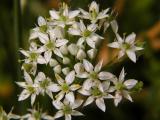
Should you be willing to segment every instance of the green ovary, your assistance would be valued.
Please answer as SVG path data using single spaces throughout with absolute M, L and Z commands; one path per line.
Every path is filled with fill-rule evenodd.
M 63 112 L 66 114 L 71 114 L 72 110 L 72 109 L 69 105 L 65 105 L 63 108 Z

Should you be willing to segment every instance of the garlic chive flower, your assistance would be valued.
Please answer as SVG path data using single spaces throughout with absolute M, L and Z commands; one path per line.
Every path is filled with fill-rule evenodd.
M 97 41 L 104 38 L 95 33 L 96 30 L 98 26 L 95 24 L 91 24 L 86 27 L 84 24 L 84 23 L 81 19 L 80 23 L 78 23 L 74 24 L 74 26 L 68 30 L 69 34 L 77 36 L 80 36 L 79 41 L 78 39 L 77 45 L 81 46 L 85 41 L 91 48 L 95 48 L 96 47 L 96 43 L 99 42 Z
M 75 73 L 76 72 L 72 71 L 70 72 L 66 75 L 65 80 L 60 76 L 57 74 L 55 74 L 55 76 L 57 80 L 58 84 L 54 84 L 50 86 L 52 87 L 50 87 L 53 93 L 54 92 L 60 92 L 55 96 L 56 98 L 56 100 L 60 100 L 64 98 L 64 95 L 66 99 L 71 102 L 74 103 L 75 100 L 74 91 L 78 90 L 81 86 L 79 84 L 75 84 L 73 83 L 75 79 Z
M 106 9 L 100 12 L 99 9 L 99 5 L 94 1 L 90 4 L 89 8 L 89 12 L 86 11 L 80 8 L 81 13 L 82 13 L 81 17 L 85 19 L 89 19 L 91 22 L 91 23 L 95 23 L 99 20 L 103 19 L 110 16 L 108 15 L 110 14 L 106 14 L 109 12 L 109 8 Z
M 51 23 L 56 26 L 59 26 L 63 28 L 67 25 L 71 25 L 75 23 L 75 17 L 77 17 L 79 15 L 80 11 L 78 10 L 71 11 L 68 9 L 68 5 L 64 3 L 63 3 L 61 8 L 60 9 L 62 10 L 58 11 L 54 10 L 50 10 L 50 13 L 49 11 L 51 18 L 52 22 Z
M 82 116 L 84 115 L 80 112 L 76 110 L 75 109 L 79 107 L 83 102 L 83 100 L 78 100 L 80 99 L 75 100 L 75 102 L 74 103 L 67 101 L 69 100 L 64 99 L 63 103 L 60 101 L 54 101 L 52 102 L 54 107 L 58 110 L 60 110 L 55 114 L 54 118 L 56 119 L 59 118 L 63 116 L 65 116 L 65 120 L 71 120 L 71 116 Z
M 123 97 L 127 99 L 132 102 L 133 101 L 130 95 L 130 94 L 129 90 L 133 88 L 137 83 L 137 80 L 133 79 L 131 79 L 125 80 L 125 74 L 126 76 L 124 69 L 125 68 L 123 68 L 119 76 L 119 78 L 116 78 L 116 76 L 113 80 L 113 84 L 115 85 L 114 88 L 116 92 L 115 91 L 115 95 L 114 102 L 115 106 L 119 106 L 117 105 L 121 102 L 122 98 Z
M 110 47 L 114 48 L 119 49 L 118 59 L 119 58 L 120 58 L 124 56 L 126 54 L 129 58 L 131 61 L 136 62 L 136 56 L 135 52 L 144 49 L 141 47 L 139 47 L 135 45 L 135 42 L 136 34 L 134 33 L 131 34 L 126 37 L 122 38 L 120 36 L 117 32 L 116 34 L 115 32 L 117 41 L 113 42 L 107 45 Z
M 19 96 L 18 101 L 22 101 L 26 99 L 30 96 L 31 96 L 31 105 L 33 105 L 35 101 L 36 97 L 39 93 L 38 88 L 38 84 L 34 83 L 34 82 L 31 77 L 28 73 L 24 71 L 24 76 L 25 82 L 16 82 L 20 87 L 24 88 L 24 89 Z

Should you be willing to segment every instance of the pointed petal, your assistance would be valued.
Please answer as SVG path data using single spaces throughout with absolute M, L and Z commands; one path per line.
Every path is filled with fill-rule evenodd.
M 131 89 L 137 84 L 137 80 L 131 79 L 127 80 L 124 82 L 124 86 L 125 85 L 127 89 Z
M 49 12 L 52 18 L 55 19 L 59 19 L 59 17 L 58 12 L 54 10 L 50 10 Z
M 97 99 L 96 100 L 96 104 L 100 110 L 101 109 L 104 113 L 106 109 L 106 108 L 103 98 L 99 98 Z
M 31 105 L 33 106 L 34 103 L 36 98 L 36 94 L 32 94 L 31 97 Z
M 66 99 L 72 103 L 74 103 L 75 99 L 74 94 L 73 92 L 70 92 L 65 95 Z
M 94 40 L 93 42 L 93 39 L 89 37 L 86 39 L 87 44 L 92 48 L 95 48 L 96 47 L 95 43 L 96 44 Z
M 84 101 L 80 99 L 76 99 L 74 103 L 70 103 L 72 104 L 72 109 L 75 109 L 81 106 L 83 102 Z
M 71 114 L 71 115 L 76 116 L 82 116 L 84 115 L 80 112 L 75 110 L 73 110 Z
M 55 75 L 56 79 L 60 85 L 63 85 L 64 84 L 64 80 L 62 79 L 60 75 L 56 74 Z
M 29 74 L 25 71 L 24 72 L 24 77 L 25 81 L 29 84 L 33 84 L 33 82 Z
M 102 80 L 108 80 L 113 78 L 114 76 L 112 73 L 108 72 L 100 72 L 98 75 L 99 79 Z
M 46 64 L 46 62 L 45 58 L 41 55 L 39 55 L 37 59 L 37 63 L 42 64 Z
M 90 98 L 89 96 L 83 106 L 86 106 L 92 103 L 94 100 L 93 96 L 90 96 Z
M 83 61 L 83 65 L 86 71 L 89 72 L 93 71 L 93 66 L 88 60 L 84 59 Z
M 70 12 L 69 13 L 69 18 L 71 19 L 77 16 L 80 12 L 79 10 L 75 10 Z
M 64 39 L 60 39 L 56 40 L 56 47 L 60 47 L 66 45 L 68 42 L 68 40 Z
M 81 86 L 78 84 L 74 84 L 70 86 L 70 90 L 73 91 L 78 90 Z
M 131 60 L 135 63 L 136 63 L 136 56 L 135 51 L 129 50 L 126 51 L 127 55 L 130 59 Z
M 120 46 L 118 42 L 114 42 L 110 43 L 106 46 L 108 46 L 112 48 L 120 48 Z
M 88 90 L 92 87 L 93 83 L 94 82 L 90 79 L 86 79 L 88 80 L 85 80 L 82 87 L 84 88 L 82 89 Z
M 63 100 L 62 99 L 64 96 L 64 92 L 62 91 L 55 96 L 55 97 L 57 101 Z
M 27 90 L 23 90 L 19 96 L 18 101 L 22 101 L 26 99 L 30 96 L 30 94 Z
M 133 102 L 133 101 L 128 91 L 123 91 L 123 96 L 130 101 Z
M 126 74 L 125 73 L 124 67 L 123 67 L 119 76 L 119 81 L 122 82 L 123 82 Z
M 122 96 L 121 93 L 118 92 L 117 91 L 114 99 L 114 102 L 115 106 L 119 106 L 118 105 L 121 101 L 122 100 Z
M 70 114 L 66 114 L 65 116 L 65 120 L 71 120 L 71 115 Z
M 70 71 L 72 72 L 69 72 L 65 79 L 66 82 L 69 86 L 75 79 L 75 71 Z
M 54 55 L 55 54 L 60 57 L 63 58 L 63 56 L 59 49 L 56 48 L 54 51 Z
M 52 85 L 48 86 L 48 89 L 53 92 L 56 92 L 60 91 L 61 88 L 60 87 L 58 84 L 50 84 Z
M 95 67 L 94 70 L 96 73 L 100 72 L 101 68 L 102 68 L 103 60 L 102 60 L 99 62 L 98 63 Z
M 41 16 L 39 16 L 38 19 L 38 25 L 41 26 L 46 25 L 46 20 Z
M 68 32 L 70 32 L 68 33 L 72 35 L 76 35 L 80 36 L 81 34 L 80 30 L 72 28 L 70 28 Z
M 112 20 L 114 21 L 111 21 L 111 26 L 114 33 L 117 33 L 118 31 L 118 25 L 116 20 Z
M 90 92 L 89 91 L 82 88 L 83 89 L 78 90 L 79 93 L 85 96 L 89 96 L 90 94 Z
M 55 101 L 52 102 L 52 103 L 55 108 L 59 110 L 63 108 L 63 103 L 60 101 L 55 100 Z
M 52 55 L 52 51 L 49 50 L 44 53 L 44 57 L 46 61 L 47 64 L 51 59 Z
M 125 40 L 125 42 L 130 43 L 128 44 L 133 44 L 135 40 L 136 36 L 136 35 L 137 34 L 133 33 L 129 35 L 128 35 Z
M 48 35 L 44 33 L 38 32 L 38 36 L 41 43 L 45 44 L 49 39 Z
M 57 112 L 54 116 L 55 119 L 62 117 L 64 115 L 63 110 L 62 112 L 61 110 Z

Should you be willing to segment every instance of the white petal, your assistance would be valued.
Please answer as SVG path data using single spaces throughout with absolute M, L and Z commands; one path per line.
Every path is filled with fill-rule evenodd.
M 125 54 L 125 51 L 124 50 L 120 50 L 118 54 L 118 59 L 122 58 Z
M 86 28 L 82 20 L 80 22 L 79 28 L 80 26 L 80 30 L 84 32 L 86 29 Z
M 54 55 L 55 54 L 60 57 L 63 58 L 63 56 L 59 49 L 56 48 L 54 51 Z
M 29 84 L 33 84 L 33 82 L 29 74 L 25 71 L 24 72 L 24 77 L 25 81 Z
M 82 116 L 84 115 L 80 112 L 75 110 L 73 110 L 71 114 L 71 115 L 76 116 Z
M 45 44 L 49 39 L 48 35 L 40 32 L 38 32 L 38 36 L 41 43 Z
M 79 93 L 85 96 L 89 96 L 90 94 L 90 92 L 89 91 L 82 88 L 83 89 L 78 90 Z
M 72 103 L 74 103 L 75 99 L 74 94 L 73 92 L 70 92 L 65 95 L 66 99 Z
M 52 102 L 53 106 L 57 109 L 59 110 L 63 108 L 63 103 L 60 101 L 56 101 L 56 100 Z
M 64 96 L 64 92 L 62 91 L 55 96 L 57 101 L 63 100 L 62 99 Z
M 125 73 L 124 67 L 123 67 L 119 76 L 119 81 L 122 82 L 123 82 L 126 74 Z
M 31 105 L 33 106 L 34 103 L 36 98 L 36 94 L 32 94 L 31 97 Z
M 126 51 L 128 57 L 135 63 L 136 63 L 136 56 L 135 51 L 129 50 Z
M 34 81 L 37 82 L 45 80 L 46 78 L 45 74 L 43 72 L 39 72 Z
M 29 91 L 25 90 L 23 90 L 20 95 L 18 99 L 18 101 L 22 101 L 28 98 L 30 95 Z
M 66 77 L 65 80 L 68 85 L 72 83 L 74 81 L 75 77 L 75 71 L 71 71 Z
M 87 44 L 92 48 L 93 48 L 97 47 L 95 45 L 95 41 L 93 41 L 93 39 L 89 37 L 86 39 Z
M 26 86 L 26 82 L 16 82 L 16 84 L 23 88 L 27 87 Z
M 142 50 L 145 48 L 139 47 L 135 47 L 136 52 L 137 51 Z
M 110 82 L 108 81 L 104 81 L 102 84 L 104 91 L 108 90 L 110 86 Z
M 20 50 L 21 53 L 27 57 L 29 57 L 29 53 L 28 52 L 24 50 Z
M 83 42 L 84 44 L 85 38 L 81 37 L 82 38 L 79 38 L 77 42 L 77 46 L 82 46 Z
M 71 115 L 70 114 L 66 114 L 65 116 L 65 120 L 71 120 Z
M 53 92 L 57 92 L 60 91 L 60 86 L 56 84 L 51 84 L 53 85 L 48 86 L 48 89 Z
M 114 76 L 112 73 L 108 72 L 100 72 L 98 75 L 99 79 L 102 80 L 108 80 L 113 78 Z
M 133 33 L 129 35 L 128 35 L 125 40 L 125 42 L 130 43 L 128 44 L 133 44 L 135 40 L 136 36 L 136 35 L 137 34 Z
M 118 33 L 114 33 L 116 34 L 116 37 L 119 43 L 120 41 L 120 43 L 124 42 L 124 41 Z
M 74 84 L 70 86 L 70 90 L 73 91 L 78 90 L 81 86 L 78 84 Z
M 89 96 L 83 106 L 86 106 L 92 103 L 94 100 L 93 96 L 90 96 L 90 98 Z
M 83 62 L 84 67 L 87 72 L 89 72 L 93 71 L 93 66 L 88 60 L 84 59 Z
M 66 43 L 67 45 L 68 40 L 64 39 L 59 39 L 57 40 L 56 41 L 56 47 L 60 47 L 65 45 Z
M 81 106 L 83 102 L 84 101 L 80 99 L 76 99 L 74 103 L 71 103 L 72 109 L 75 109 Z
M 79 74 L 85 71 L 84 70 L 82 63 L 77 63 L 74 65 L 74 69 L 77 74 Z
M 46 64 L 46 61 L 44 57 L 40 55 L 39 55 L 37 59 L 37 63 L 42 64 Z
M 100 62 L 97 62 L 99 63 L 95 66 L 94 71 L 97 73 L 101 70 L 103 62 L 102 59 Z
M 68 32 L 70 33 L 68 34 L 75 35 L 79 35 L 77 36 L 81 35 L 81 34 L 80 30 L 72 28 L 70 28 Z
M 137 80 L 131 79 L 127 80 L 124 82 L 124 85 L 128 88 L 126 89 L 131 89 L 137 84 Z
M 123 96 L 130 101 L 133 102 L 133 101 L 128 91 L 123 91 Z
M 88 90 L 92 87 L 93 83 L 94 82 L 90 79 L 88 79 L 84 81 L 83 85 L 83 89 Z
M 84 10 L 80 8 L 79 9 L 83 15 L 89 17 L 89 13 Z
M 46 51 L 44 54 L 44 57 L 46 61 L 47 64 L 50 60 L 52 55 L 52 51 L 48 50 L 50 51 Z
M 120 46 L 118 42 L 114 42 L 110 43 L 106 46 L 108 46 L 112 48 L 120 48 Z
M 89 24 L 91 25 L 87 26 L 87 29 L 90 31 L 95 31 L 96 30 L 98 26 L 95 24 Z
M 59 16 L 57 12 L 58 11 L 52 10 L 48 12 L 50 13 L 50 14 L 53 19 L 59 19 Z
M 41 26 L 46 25 L 46 20 L 41 16 L 39 16 L 38 19 L 38 25 Z
M 55 74 L 56 79 L 60 85 L 63 85 L 64 84 L 64 80 L 61 78 L 62 77 L 57 74 Z
M 84 73 L 80 73 L 76 75 L 76 77 L 81 78 L 88 78 L 89 74 L 86 72 L 82 72 Z
M 69 18 L 71 19 L 77 16 L 80 12 L 79 10 L 75 10 L 70 12 L 69 13 Z
M 111 21 L 111 26 L 114 33 L 117 33 L 118 31 L 118 25 L 116 20 L 112 20 L 114 21 Z
M 62 117 L 64 115 L 63 111 L 58 111 L 54 116 L 55 119 Z
M 103 98 L 99 98 L 97 99 L 96 100 L 96 104 L 100 110 L 101 109 L 104 113 L 106 109 L 106 108 Z
M 122 96 L 121 93 L 118 92 L 117 91 L 114 99 L 114 102 L 115 106 L 119 106 L 118 105 L 121 101 L 122 100 Z

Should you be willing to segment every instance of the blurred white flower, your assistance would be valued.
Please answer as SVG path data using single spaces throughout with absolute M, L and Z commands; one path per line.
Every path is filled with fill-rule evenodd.
M 110 47 L 119 49 L 118 59 L 119 58 L 120 58 L 124 56 L 126 54 L 129 58 L 131 60 L 134 62 L 136 62 L 136 56 L 135 52 L 143 49 L 142 47 L 138 47 L 135 45 L 135 41 L 136 35 L 137 34 L 133 33 L 124 38 L 121 38 L 119 34 L 118 33 L 114 33 L 116 34 L 116 38 L 118 40 L 107 45 Z M 117 31 L 116 28 L 115 31 Z
M 70 72 L 66 75 L 65 80 L 57 74 L 55 74 L 55 76 L 57 80 L 58 84 L 54 84 L 50 86 L 50 88 L 52 91 L 53 92 L 60 92 L 55 96 L 56 98 L 56 100 L 60 100 L 63 99 L 64 95 L 65 97 L 68 101 L 69 101 L 73 103 L 75 100 L 74 91 L 75 91 L 81 87 L 79 84 L 75 84 L 73 83 L 75 79 L 75 73 L 76 72 L 72 71 Z
M 121 102 L 122 98 L 123 97 L 124 97 L 130 101 L 132 102 L 132 98 L 131 98 L 129 90 L 133 88 L 137 83 L 137 80 L 133 79 L 129 79 L 125 81 L 125 74 L 126 76 L 124 69 L 125 68 L 123 68 L 119 76 L 119 78 L 116 78 L 116 76 L 113 80 L 112 78 L 113 83 L 115 86 L 114 85 L 114 90 L 116 90 L 115 95 L 114 102 L 115 106 L 119 106 L 117 105 Z
M 63 103 L 60 101 L 53 101 L 53 106 L 58 110 L 60 110 L 55 114 L 54 118 L 56 119 L 59 118 L 63 116 L 65 116 L 65 120 L 71 120 L 71 116 L 82 116 L 84 115 L 80 112 L 75 110 L 77 108 L 83 103 L 83 100 L 77 100 L 79 99 L 75 100 L 75 102 L 74 103 L 67 101 L 69 100 L 64 99 Z
M 85 19 L 89 19 L 91 22 L 92 23 L 96 23 L 98 20 L 103 19 L 110 16 L 108 15 L 110 14 L 106 14 L 109 12 L 109 8 L 104 10 L 100 12 L 99 9 L 99 5 L 94 1 L 90 4 L 89 8 L 89 12 L 86 11 L 80 8 L 80 10 L 82 14 L 83 15 L 79 16 Z
M 16 82 L 20 87 L 24 88 L 24 89 L 19 96 L 18 101 L 22 101 L 26 99 L 30 96 L 31 96 L 31 105 L 33 105 L 35 101 L 36 97 L 39 93 L 38 86 L 38 84 L 34 83 L 34 82 L 29 74 L 25 71 L 24 72 L 24 76 L 25 82 Z
M 74 24 L 74 26 L 68 30 L 69 34 L 77 36 L 80 36 L 79 41 L 78 39 L 77 45 L 80 46 L 85 42 L 92 48 L 95 48 L 96 47 L 96 43 L 99 42 L 97 41 L 104 38 L 95 33 L 96 30 L 98 26 L 95 24 L 91 24 L 86 27 L 83 22 L 84 21 L 80 20 L 80 23 L 78 23 Z
M 68 9 L 68 5 L 64 3 L 63 4 L 61 8 L 60 7 L 61 11 L 51 10 L 49 11 L 52 21 L 53 19 L 52 23 L 53 25 L 62 27 L 63 28 L 67 25 L 72 25 L 75 21 L 75 17 L 77 17 L 79 15 L 80 11 L 78 10 L 71 11 Z

